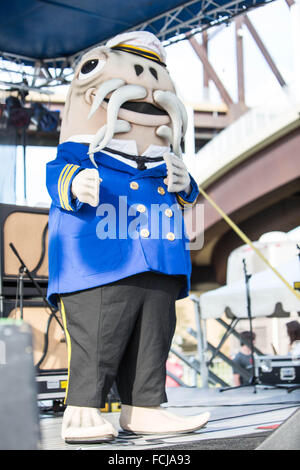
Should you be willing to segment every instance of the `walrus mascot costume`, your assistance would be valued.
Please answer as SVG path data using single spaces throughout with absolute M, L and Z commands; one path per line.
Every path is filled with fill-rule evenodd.
M 62 438 L 68 443 L 93 443 L 113 440 L 119 432 L 100 414 L 113 383 L 117 386 L 121 402 L 120 427 L 124 430 L 139 433 L 181 433 L 195 431 L 207 424 L 209 413 L 187 417 L 173 415 L 160 405 L 166 402 L 166 363 L 176 325 L 175 301 L 188 296 L 191 268 L 188 240 L 184 232 L 183 210 L 193 205 L 198 195 L 198 187 L 183 163 L 180 144 L 187 127 L 186 111 L 176 92 L 165 63 L 165 52 L 159 40 L 151 33 L 140 31 L 121 34 L 112 39 L 104 46 L 96 47 L 83 55 L 76 67 L 65 105 L 57 157 L 47 165 L 47 187 L 52 200 L 49 218 L 49 275 L 48 300 L 61 309 L 68 347 L 68 382 L 62 426 Z

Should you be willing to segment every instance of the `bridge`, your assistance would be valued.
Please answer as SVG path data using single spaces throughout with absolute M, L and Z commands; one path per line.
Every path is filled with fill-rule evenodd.
M 260 106 L 247 111 L 238 119 L 222 131 L 201 149 L 194 158 L 186 157 L 186 163 L 197 182 L 235 223 L 244 231 L 251 240 L 257 240 L 265 232 L 276 230 L 287 232 L 299 224 L 300 190 L 300 167 L 299 160 L 300 138 L 300 100 L 299 89 L 297 83 L 284 87 L 277 96 L 273 96 Z M 193 238 L 204 237 L 204 244 L 200 251 L 192 251 L 193 268 L 193 283 L 199 289 L 208 283 L 226 284 L 226 266 L 228 257 L 231 251 L 244 243 L 202 195 L 200 195 L 197 204 L 204 204 L 204 222 L 192 230 L 191 226 L 197 208 L 193 208 L 193 213 L 186 218 Z

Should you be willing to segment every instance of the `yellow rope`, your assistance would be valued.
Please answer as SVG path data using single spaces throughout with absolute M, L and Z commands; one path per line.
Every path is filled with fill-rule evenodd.
M 200 192 L 217 211 L 228 224 L 246 244 L 248 244 L 255 252 L 264 262 L 275 274 L 300 301 L 300 293 L 293 289 L 293 288 L 284 278 L 269 262 L 259 250 L 255 247 L 251 241 L 239 228 L 225 213 L 211 198 L 199 185 L 198 187 Z

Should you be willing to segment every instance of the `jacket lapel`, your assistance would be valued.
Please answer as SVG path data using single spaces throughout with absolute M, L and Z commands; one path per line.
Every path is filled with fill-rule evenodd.
M 94 154 L 94 159 L 96 163 L 99 167 L 101 173 L 101 165 L 132 175 L 136 178 L 159 177 L 167 177 L 167 169 L 165 163 L 145 170 L 140 170 L 124 163 L 117 159 L 101 151 Z M 88 153 L 88 146 L 81 143 L 68 142 L 77 154 L 79 158 L 82 162 L 90 160 Z M 63 146 L 67 144 L 67 143 L 61 145 Z

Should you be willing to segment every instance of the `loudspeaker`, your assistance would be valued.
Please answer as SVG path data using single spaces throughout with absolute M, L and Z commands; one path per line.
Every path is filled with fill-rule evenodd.
M 274 431 L 272 433 L 263 443 L 259 445 L 256 450 L 300 450 L 300 407 L 295 412 Z
M 0 320 L 0 372 L 1 376 L 0 385 L 0 450 L 38 450 L 41 446 L 41 437 L 39 423 L 39 416 L 37 404 L 37 391 L 34 366 L 33 362 L 31 329 L 26 323 L 5 319 Z
M 45 292 L 47 287 L 48 275 L 48 209 L 26 207 L 13 205 L 0 204 L 0 284 L 0 293 L 6 297 L 15 297 L 16 285 L 19 275 L 20 262 L 10 247 L 10 243 L 12 243 L 35 280 L 39 281 Z M 32 283 L 25 275 L 24 280 L 24 297 L 30 297 L 38 295 Z
M 63 323 L 61 315 L 59 311 L 55 312 L 55 315 L 39 300 L 32 299 L 24 301 L 23 310 L 23 321 L 30 325 L 32 333 L 34 365 L 41 371 L 60 371 L 68 367 L 67 345 L 63 328 Z M 6 317 L 16 320 L 20 319 L 20 309 L 15 307 L 15 302 L 7 299 L 4 303 L 4 312 Z

